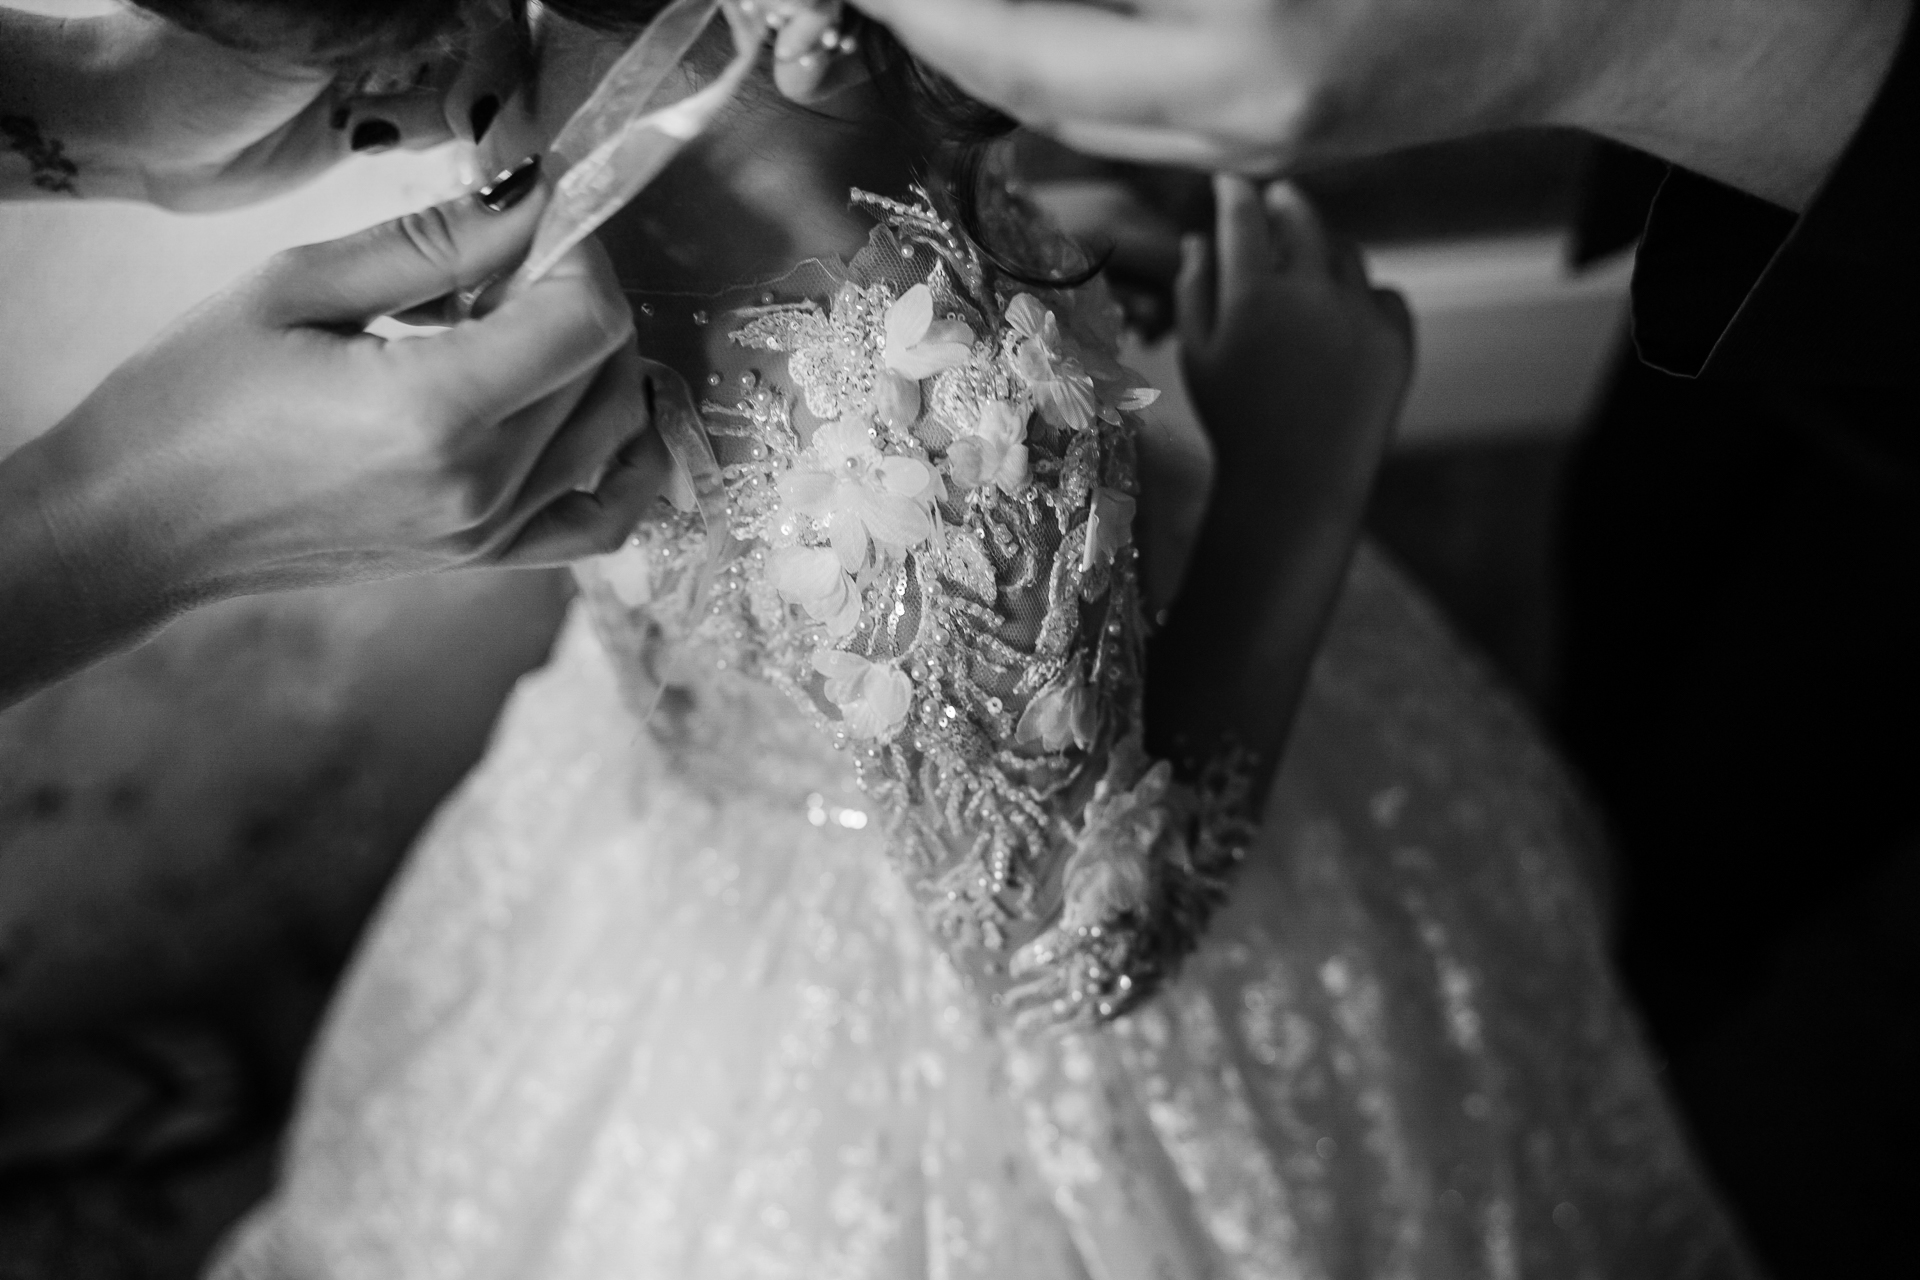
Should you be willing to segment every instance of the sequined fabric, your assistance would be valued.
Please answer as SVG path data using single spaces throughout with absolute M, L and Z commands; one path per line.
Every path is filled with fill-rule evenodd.
M 1136 505 L 1138 412 L 1158 395 L 1114 359 L 1115 314 L 1100 287 L 1039 290 L 996 269 L 922 189 L 912 205 L 856 190 L 852 200 L 876 222 L 867 245 L 846 264 L 811 263 L 722 313 L 732 348 L 761 363 L 718 380 L 697 410 L 669 368 L 654 422 L 690 453 L 705 516 L 645 520 L 627 553 L 582 575 L 643 708 L 674 667 L 729 664 L 783 688 L 849 756 L 927 928 L 979 990 L 1001 996 L 1010 1017 L 1028 1029 L 1108 1020 L 1148 997 L 1199 939 L 1251 837 L 1250 786 L 1230 755 L 1185 779 L 1142 747 L 1144 621 L 1132 528 Z
M 1017 1037 L 991 1024 L 922 928 L 847 764 L 785 694 L 740 671 L 707 668 L 671 688 L 647 730 L 630 711 L 608 646 L 577 613 L 549 667 L 524 681 L 487 758 L 438 816 L 371 932 L 311 1065 L 278 1192 L 237 1235 L 217 1277 L 746 1280 L 1161 1280 L 1317 1277 L 1721 1277 L 1749 1272 L 1673 1121 L 1606 967 L 1584 832 L 1563 781 L 1524 721 L 1482 679 L 1389 566 L 1362 553 L 1320 659 L 1259 841 L 1205 943 L 1157 999 L 1110 1027 L 1063 1037 Z

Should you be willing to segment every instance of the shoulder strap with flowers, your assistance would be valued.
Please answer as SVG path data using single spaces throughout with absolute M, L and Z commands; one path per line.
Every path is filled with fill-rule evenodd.
M 1089 293 L 1007 287 L 928 201 L 911 206 L 855 192 L 881 224 L 832 301 L 748 308 L 732 338 L 741 345 L 781 353 L 817 427 L 803 443 L 788 413 L 705 405 L 715 433 L 751 436 L 755 462 L 728 467 L 732 536 L 751 553 L 804 637 L 785 681 L 853 752 L 863 786 L 888 816 L 891 845 L 924 913 L 951 955 L 1028 1026 L 1112 1019 L 1152 991 L 1196 940 L 1246 842 L 1245 785 L 1227 770 L 1184 781 L 1143 752 L 1140 720 L 1144 623 L 1133 546 L 1136 412 L 1156 395 L 1115 361 L 1105 302 Z

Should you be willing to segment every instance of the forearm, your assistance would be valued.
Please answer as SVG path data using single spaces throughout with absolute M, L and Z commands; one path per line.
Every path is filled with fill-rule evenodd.
M 1221 488 L 1206 518 L 1179 598 L 1150 651 L 1146 721 L 1155 754 L 1181 759 L 1205 758 L 1230 745 L 1252 753 L 1257 786 L 1269 782 L 1285 746 L 1305 683 L 1358 538 L 1373 467 L 1356 467 L 1336 486 L 1311 488 L 1288 478 L 1316 475 L 1312 468 L 1275 463 L 1228 463 L 1223 459 Z M 1258 485 L 1237 484 L 1232 477 L 1252 475 L 1274 482 Z
M 92 158 L 94 135 L 99 131 L 96 104 L 107 75 L 105 25 L 99 19 L 63 19 L 0 8 L 0 66 L 6 70 L 0 81 L 0 199 L 73 198 L 83 194 L 82 160 Z
M 182 604 L 153 560 L 155 539 L 141 539 L 101 488 L 73 483 L 55 445 L 43 438 L 0 460 L 0 634 L 0 707 L 8 706 L 40 688 L 146 636 L 178 612 Z
M 1549 122 L 1589 129 L 1797 211 L 1806 206 L 1863 119 L 1891 65 L 1913 0 L 1660 0 L 1622 5 L 1585 84 L 1573 86 Z
M 236 92 L 235 70 L 197 62 L 182 53 L 207 42 L 153 15 L 133 8 L 99 17 L 64 19 L 0 9 L 0 199 L 108 198 L 168 202 L 163 196 L 178 198 L 179 175 L 156 191 L 155 173 L 188 166 L 218 122 L 202 118 L 223 92 Z M 296 102 L 314 93 L 303 74 L 276 77 L 261 71 L 268 95 L 283 93 Z M 237 61 L 233 67 L 247 71 L 246 92 L 257 97 L 263 92 L 252 71 Z

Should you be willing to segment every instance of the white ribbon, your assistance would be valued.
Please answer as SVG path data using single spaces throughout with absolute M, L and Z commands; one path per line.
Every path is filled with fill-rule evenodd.
M 566 253 L 637 196 L 689 140 L 699 135 L 731 100 L 752 69 L 766 31 L 765 20 L 723 0 L 674 0 L 609 70 L 589 98 L 566 123 L 548 150 L 549 157 L 566 165 L 536 232 L 529 254 L 509 285 L 509 294 L 520 291 L 544 275 Z M 690 96 L 655 110 L 647 110 L 670 74 L 709 25 L 716 11 L 725 11 L 734 36 L 735 56 L 720 77 Z
M 637 38 L 558 133 L 547 154 L 566 166 L 537 228 L 528 257 L 509 283 L 508 294 L 525 289 L 641 192 L 691 139 L 699 135 L 731 100 L 753 67 L 768 27 L 762 17 L 724 0 L 674 0 Z M 705 599 L 730 537 L 722 473 L 686 382 L 666 366 L 647 360 L 647 374 L 657 382 L 655 428 L 688 481 L 708 534 L 709 554 L 695 597 L 696 610 Z M 717 9 L 725 12 L 734 37 L 735 55 L 720 77 L 690 96 L 658 109 L 647 110 L 668 78 L 709 25 Z

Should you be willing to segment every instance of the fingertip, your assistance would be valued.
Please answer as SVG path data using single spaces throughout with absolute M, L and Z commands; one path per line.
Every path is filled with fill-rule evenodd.
M 477 314 L 428 341 L 412 344 L 411 358 L 434 366 L 443 380 L 495 419 L 524 407 L 583 376 L 597 372 L 624 347 L 632 347 L 635 332 L 632 312 L 604 256 L 570 252 L 557 270 L 524 289 L 503 288 L 504 299 L 483 314 Z
M 454 139 L 456 133 L 448 124 L 440 94 L 436 91 L 413 91 L 350 99 L 346 104 L 349 121 L 343 125 L 350 150 L 356 154 L 371 155 L 397 149 L 412 151 L 424 150 Z
M 1192 348 L 1202 345 L 1209 339 L 1213 327 L 1214 297 L 1210 243 L 1207 238 L 1190 232 L 1180 239 L 1181 265 L 1175 282 L 1176 328 L 1181 342 Z
M 1279 181 L 1268 185 L 1260 194 L 1260 203 L 1265 217 L 1273 224 L 1282 229 L 1282 234 L 1295 238 L 1313 238 L 1312 233 L 1318 224 L 1317 216 L 1303 192 L 1291 181 Z
M 504 215 L 527 203 L 544 204 L 548 193 L 545 185 L 540 180 L 543 164 L 542 155 L 535 153 L 497 172 L 490 181 L 475 190 L 472 194 L 475 203 L 490 214 Z
M 529 286 L 516 290 L 508 280 L 500 289 L 501 300 L 494 306 L 496 315 L 516 305 L 529 310 L 544 310 L 543 298 L 564 298 L 568 324 L 597 331 L 597 352 L 602 356 L 612 355 L 619 347 L 631 344 L 636 331 L 633 312 L 609 255 L 595 237 L 588 237 L 567 251 L 550 269 Z
M 1280 179 L 1266 184 L 1261 193 L 1261 200 L 1269 213 L 1280 215 L 1297 210 L 1309 210 L 1310 206 L 1297 184 L 1290 180 Z
M 502 561 L 527 567 L 560 565 L 618 551 L 660 500 L 672 479 L 672 460 L 649 427 L 612 457 L 593 492 L 575 491 L 562 495 L 530 520 Z
M 1271 273 L 1274 264 L 1267 219 L 1262 207 L 1258 189 L 1248 179 L 1232 173 L 1218 173 L 1213 177 L 1217 205 L 1219 294 L 1225 305 L 1231 308 L 1255 282 Z
M 775 85 L 787 99 L 804 104 L 813 102 L 823 95 L 823 87 L 836 66 L 842 63 L 840 41 L 844 38 L 838 27 L 841 15 L 837 6 L 824 6 L 816 9 L 800 8 L 777 29 L 773 42 L 772 68 Z
M 1243 200 L 1250 197 L 1256 191 L 1253 182 L 1248 178 L 1234 171 L 1222 169 L 1212 173 L 1212 179 L 1216 198 L 1222 202 Z
M 1269 184 L 1261 193 L 1260 202 L 1280 257 L 1281 270 L 1302 268 L 1321 273 L 1331 272 L 1335 266 L 1326 230 L 1313 206 L 1304 193 L 1294 182 L 1282 180 Z
M 616 465 L 623 478 L 618 492 L 610 495 L 607 501 L 617 503 L 629 516 L 629 524 L 638 522 L 652 506 L 669 492 L 680 472 L 662 436 L 649 422 L 617 456 Z
M 1213 185 L 1218 221 L 1224 235 L 1230 223 L 1243 224 L 1250 214 L 1257 213 L 1259 206 L 1258 191 L 1250 180 L 1236 173 L 1223 171 L 1213 174 Z
M 597 505 L 586 537 L 588 542 L 604 547 L 617 548 L 638 524 L 656 505 L 665 491 L 671 474 L 671 460 L 662 462 L 645 443 L 654 434 L 649 430 L 613 459 L 594 494 Z

